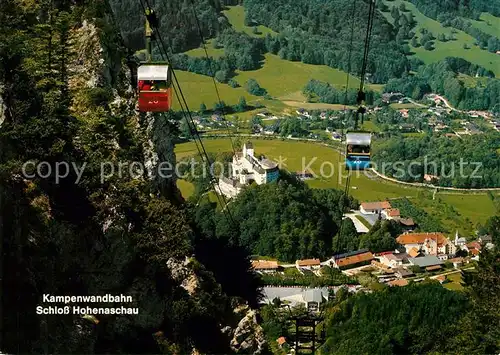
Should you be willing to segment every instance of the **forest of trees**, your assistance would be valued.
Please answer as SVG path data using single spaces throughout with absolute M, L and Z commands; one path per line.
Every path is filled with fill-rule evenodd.
M 440 22 L 446 27 L 451 26 L 467 33 L 476 39 L 478 44 L 482 49 L 486 49 L 492 52 L 500 49 L 500 42 L 498 37 L 492 36 L 484 32 L 473 26 L 471 22 L 466 19 L 473 19 L 478 20 L 482 12 L 488 12 L 496 16 L 500 16 L 500 7 L 497 2 L 485 0 L 463 1 L 444 1 L 422 0 L 408 0 L 414 4 L 420 12 L 429 17 Z
M 332 104 L 336 104 L 357 105 L 357 97 L 358 89 L 354 88 L 347 89 L 347 96 L 344 88 L 338 88 L 327 83 L 312 79 L 306 84 L 303 90 L 304 94 L 305 94 L 312 98 L 317 98 L 319 102 Z M 375 100 L 380 99 L 380 94 L 370 90 L 365 90 L 366 99 L 365 100 L 366 104 L 373 105 Z
M 334 236 L 337 232 L 341 217 L 341 205 L 345 208 L 357 206 L 357 202 L 350 198 L 342 202 L 343 192 L 334 189 L 326 190 L 309 189 L 305 184 L 282 172 L 282 179 L 277 183 L 253 186 L 247 188 L 230 204 L 232 217 L 238 226 L 237 230 L 230 226 L 226 215 L 215 211 L 215 206 L 204 199 L 196 209 L 197 223 L 202 227 L 203 235 L 210 235 L 229 240 L 234 244 L 247 248 L 252 254 L 259 255 L 272 256 L 284 261 L 293 262 L 298 259 L 317 257 L 322 258 L 333 255 L 332 242 Z
M 432 0 L 408 0 L 412 3 L 425 15 L 434 19 L 438 19 L 440 15 L 446 14 L 456 17 L 464 17 L 476 19 L 480 16 L 481 12 L 488 12 L 496 16 L 500 16 L 500 8 L 498 7 L 496 2 L 488 0 L 455 1 L 442 1 L 440 2 Z
M 322 64 L 352 72 L 355 75 L 361 73 L 362 53 L 368 15 L 368 4 L 363 2 L 358 4 L 357 10 L 352 14 L 352 2 L 345 0 L 337 0 L 326 2 L 318 0 L 293 0 L 244 0 L 247 20 L 267 26 L 280 34 L 274 37 L 269 35 L 265 39 L 266 47 L 268 51 L 279 56 L 284 59 L 313 64 Z M 374 21 L 372 42 L 378 45 L 371 48 L 366 72 L 372 74 L 371 80 L 378 83 L 386 81 L 390 78 L 399 77 L 407 70 L 409 66 L 402 46 L 396 42 L 397 31 L 386 20 L 382 15 L 377 12 Z M 354 33 L 351 64 L 348 59 L 349 44 L 351 36 L 350 27 L 352 19 L 354 23 Z
M 200 23 L 204 38 L 214 37 L 222 30 L 231 26 L 221 12 L 224 5 L 236 4 L 234 0 L 195 0 L 191 1 L 175 0 L 166 2 L 151 2 L 158 14 L 159 26 L 161 35 L 167 46 L 171 46 L 175 53 L 198 47 L 201 43 L 199 32 L 194 15 L 195 10 Z M 144 28 L 144 11 L 139 0 L 108 0 L 113 12 L 115 20 L 127 47 L 134 51 L 145 49 Z
M 460 109 L 471 110 L 490 110 L 494 112 L 500 112 L 500 79 L 494 78 L 494 74 L 490 71 L 459 58 L 450 57 L 439 62 L 420 66 L 416 75 L 404 75 L 402 78 L 389 80 L 385 86 L 383 91 L 390 92 L 401 92 L 410 97 L 416 99 L 420 99 L 427 93 L 432 92 L 442 94 L 456 107 Z M 462 81 L 458 78 L 459 73 L 474 76 L 483 76 L 489 78 L 484 86 L 480 85 L 473 87 L 466 87 Z
M 385 162 L 384 174 L 395 177 L 400 180 L 422 182 L 425 173 L 440 176 L 437 185 L 464 188 L 500 187 L 500 170 L 497 150 L 500 145 L 500 136 L 494 133 L 489 134 L 469 136 L 461 139 L 450 139 L 446 137 L 426 134 L 422 137 L 412 137 L 394 136 L 390 138 L 380 140 L 373 150 L 373 160 L 380 169 Z M 462 169 L 460 166 L 462 160 Z
M 0 79 L 3 101 L 8 108 L 0 123 L 0 236 L 2 243 L 2 333 L 1 352 L 9 353 L 191 353 L 194 347 L 203 353 L 230 353 L 228 336 L 221 332 L 221 325 L 234 325 L 233 300 L 237 297 L 255 306 L 257 301 L 257 283 L 244 249 L 225 243 L 207 242 L 187 212 L 174 181 L 162 178 L 150 180 L 145 176 L 135 177 L 129 172 L 115 174 L 103 183 L 100 168 L 105 163 L 144 162 L 148 139 L 152 141 L 160 162 L 172 161 L 171 142 L 177 135 L 172 115 L 159 116 L 152 125 L 153 137 L 142 124 L 149 121 L 134 112 L 135 99 L 127 96 L 126 66 L 121 67 L 124 51 L 109 20 L 110 14 L 105 2 L 98 0 L 82 2 L 44 0 L 21 6 L 18 0 L 0 1 Z M 37 315 L 36 307 L 43 304 L 42 295 L 132 295 L 133 303 L 122 306 L 139 308 L 139 315 L 98 315 L 98 325 L 77 315 Z M 99 61 L 99 50 L 78 51 L 79 38 L 106 48 L 106 61 L 102 69 L 91 64 Z M 61 161 L 81 167 L 86 163 L 82 181 L 72 169 L 57 181 L 55 168 Z M 45 167 L 31 179 L 22 175 L 25 161 L 45 162 Z M 193 275 L 198 284 L 191 294 L 183 285 L 183 268 Z M 97 86 L 87 87 L 83 77 L 96 74 Z M 93 36 L 86 31 L 91 25 L 81 29 L 84 21 L 98 26 Z M 221 267 L 221 260 L 233 259 L 231 270 Z M 110 306 L 105 304 L 92 304 L 93 308 Z M 117 96 L 121 104 L 111 103 Z

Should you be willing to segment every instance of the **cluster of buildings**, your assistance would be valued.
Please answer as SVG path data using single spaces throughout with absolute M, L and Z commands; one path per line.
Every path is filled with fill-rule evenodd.
M 377 219 L 392 220 L 398 222 L 402 226 L 404 230 L 411 231 L 415 229 L 417 225 L 412 218 L 408 217 L 403 217 L 399 209 L 392 207 L 389 201 L 378 201 L 374 202 L 365 202 L 361 203 L 359 210 L 360 214 L 369 221 L 375 222 Z
M 220 189 L 220 193 L 230 198 L 236 196 L 241 192 L 242 188 L 254 182 L 259 185 L 269 183 L 277 180 L 279 176 L 279 169 L 276 163 L 262 156 L 259 157 L 255 156 L 254 149 L 252 143 L 248 142 L 244 144 L 242 152 L 237 152 L 233 157 L 231 165 L 231 177 L 220 177 L 218 185 Z

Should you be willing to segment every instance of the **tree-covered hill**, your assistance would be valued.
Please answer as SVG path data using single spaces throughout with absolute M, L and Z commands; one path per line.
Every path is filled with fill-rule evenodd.
M 449 186 L 463 188 L 500 187 L 500 160 L 497 150 L 500 145 L 500 135 L 496 133 L 485 134 L 468 136 L 458 139 L 452 139 L 444 136 L 426 135 L 420 138 L 397 136 L 379 141 L 373 152 L 373 159 L 380 170 L 386 164 L 383 173 L 401 180 L 422 182 L 425 173 L 439 176 L 438 186 Z
M 0 350 L 6 353 L 165 353 L 169 354 L 192 353 L 195 349 L 203 353 L 231 353 L 230 342 L 241 316 L 233 312 L 234 306 L 247 302 L 254 307 L 258 294 L 246 254 L 240 248 L 217 248 L 217 254 L 205 254 L 199 249 L 204 239 L 184 206 L 172 179 L 149 178 L 147 170 L 163 162 L 176 163 L 172 145 L 176 137 L 175 115 L 139 115 L 134 108 L 136 101 L 130 82 L 131 73 L 106 1 L 33 1 L 7 0 L 0 2 L 0 148 L 0 231 L 2 262 L 2 338 Z M 114 307 L 137 307 L 138 314 L 101 314 L 90 320 L 73 313 L 60 315 L 37 314 L 37 306 L 66 306 L 44 302 L 43 294 L 56 296 L 119 295 L 133 296 L 133 303 L 74 303 L 67 306 Z M 225 258 L 226 253 L 240 256 L 231 273 L 224 273 L 217 261 Z M 249 352 L 260 340 L 257 334 L 245 344 Z M 103 166 L 118 168 L 119 163 L 123 167 L 120 173 L 103 172 Z M 145 167 L 142 172 L 128 168 L 133 163 Z M 245 287 L 234 287 L 240 280 L 245 280 Z M 241 338 L 233 341 L 240 347 Z M 71 168 L 64 170 L 64 162 Z
M 195 48 L 201 43 L 196 22 L 193 11 L 197 13 L 205 39 L 213 37 L 221 30 L 230 26 L 221 11 L 224 5 L 231 5 L 235 1 L 227 0 L 185 0 L 153 1 L 149 0 L 149 4 L 157 11 L 161 34 L 164 40 L 172 46 L 175 52 L 180 52 Z M 126 46 L 134 50 L 140 50 L 145 48 L 144 33 L 144 11 L 140 1 L 146 4 L 145 0 L 109 0 L 119 28 L 125 40 Z
M 358 1 L 353 15 L 352 10 L 353 2 L 344 0 L 321 1 L 261 0 L 244 0 L 247 21 L 265 25 L 280 34 L 274 40 L 268 36 L 266 42 L 272 43 L 268 46 L 271 52 L 289 60 L 300 60 L 306 63 L 327 65 L 349 71 L 349 59 L 348 52 L 351 36 L 351 20 L 354 21 L 352 62 L 351 69 L 352 73 L 360 74 L 363 55 L 363 50 L 368 14 L 368 2 Z M 372 45 L 368 61 L 367 72 L 372 74 L 371 80 L 377 83 L 384 82 L 393 77 L 398 77 L 409 68 L 403 47 L 396 42 L 397 30 L 377 11 L 374 18 Z
M 206 202 L 196 207 L 196 221 L 202 228 L 203 234 L 230 241 L 231 244 L 240 246 L 245 248 L 253 254 L 259 255 L 272 256 L 284 261 L 293 262 L 298 259 L 311 258 L 323 258 L 331 256 L 334 251 L 332 243 L 341 219 L 341 208 L 356 207 L 356 201 L 349 199 L 342 202 L 343 192 L 336 190 L 314 190 L 309 188 L 304 184 L 291 178 L 275 183 L 248 187 L 229 204 L 231 213 L 237 225 L 236 229 L 228 221 L 227 216 L 220 212 L 215 212 L 215 207 Z

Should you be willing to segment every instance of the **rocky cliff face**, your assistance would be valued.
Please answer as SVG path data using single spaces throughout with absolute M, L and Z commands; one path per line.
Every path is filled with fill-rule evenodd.
M 111 93 L 112 97 L 109 103 L 109 108 L 111 115 L 121 117 L 134 128 L 134 132 L 142 143 L 143 159 L 141 163 L 144 167 L 147 178 L 152 179 L 157 176 L 157 167 L 160 162 L 166 162 L 175 166 L 176 160 L 174 149 L 174 133 L 169 125 L 162 122 L 158 124 L 157 120 L 166 121 L 162 115 L 149 113 L 141 114 L 135 109 L 137 100 L 134 80 L 136 67 L 125 60 L 126 52 L 117 33 L 97 27 L 93 20 L 85 19 L 80 26 L 72 31 L 69 42 L 74 55 L 69 66 L 69 86 L 74 98 L 72 108 L 76 116 L 82 118 L 85 122 L 85 116 L 89 113 L 86 101 L 86 95 L 91 89 L 101 88 Z M 175 176 L 171 176 L 167 182 L 169 189 L 175 189 Z M 117 151 L 121 148 L 116 138 L 108 143 Z M 106 20 L 113 24 L 111 17 Z
M 4 105 L 3 94 L 4 88 L 3 90 L 3 85 L 0 84 L 0 127 L 1 127 L 6 118 L 6 114 L 7 108 L 5 104 Z
M 256 316 L 256 311 L 245 306 L 235 309 L 235 313 L 239 315 L 243 315 L 243 317 L 239 322 L 235 330 L 232 332 L 231 349 L 239 354 L 262 354 L 266 343 L 263 328 L 258 324 Z

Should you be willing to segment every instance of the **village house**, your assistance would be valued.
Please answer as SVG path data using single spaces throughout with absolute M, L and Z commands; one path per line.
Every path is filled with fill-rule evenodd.
M 457 248 L 452 242 L 441 233 L 406 233 L 397 237 L 396 241 L 405 247 L 407 253 L 409 254 L 414 248 L 428 255 L 439 257 L 444 260 L 455 255 Z
M 409 250 L 408 255 L 413 258 L 414 258 L 426 255 L 421 251 L 422 250 L 416 247 L 413 247 L 413 248 Z
M 398 222 L 402 227 L 403 230 L 407 232 L 413 231 L 416 227 L 416 225 L 413 219 L 411 218 L 399 218 Z
M 465 263 L 465 259 L 461 257 L 457 257 L 457 258 L 448 259 L 448 261 L 452 263 L 455 269 L 461 266 Z
M 435 175 L 428 174 L 424 174 L 424 181 L 428 182 L 429 183 L 433 183 L 439 180 L 439 177 Z
M 405 268 L 401 267 L 395 269 L 395 275 L 399 278 L 404 278 L 413 277 L 414 275 L 415 274 L 411 271 Z
M 270 304 L 277 298 L 293 307 L 299 305 L 303 305 L 311 312 L 315 312 L 319 310 L 320 305 L 329 300 L 329 289 L 325 287 L 321 288 L 288 287 L 263 287 L 263 297 L 260 302 L 263 304 Z M 356 292 L 357 288 L 349 291 L 352 292 Z M 337 290 L 341 288 L 343 286 L 338 286 Z M 359 285 L 355 286 L 359 288 Z
M 404 97 L 404 95 L 403 94 L 398 92 L 394 93 L 395 92 L 391 92 L 389 93 L 383 93 L 382 96 L 382 101 L 386 103 L 399 102 L 397 101 Z
M 368 264 L 370 264 L 374 257 L 372 253 L 367 249 L 362 249 L 357 251 L 341 254 L 333 256 L 332 260 L 333 262 L 333 266 L 340 269 L 347 269 L 356 267 Z
M 252 267 L 255 271 L 265 273 L 275 272 L 279 270 L 280 268 L 277 261 L 261 260 L 252 260 Z
M 276 340 L 278 344 L 278 345 L 281 349 L 285 343 L 286 345 L 286 341 L 285 337 L 281 336 L 283 337 L 280 337 Z
M 383 210 L 381 213 L 382 218 L 386 219 L 387 220 L 396 220 L 400 218 L 400 210 L 395 208 L 390 208 Z
M 321 263 L 319 259 L 305 259 L 301 260 L 296 260 L 296 268 L 300 271 L 305 270 L 309 270 L 311 271 L 320 269 Z
M 392 208 L 391 207 L 390 203 L 387 201 L 383 201 L 381 202 L 365 202 L 361 203 L 360 208 L 360 212 L 364 214 L 380 214 L 383 210 L 388 209 Z
M 314 178 L 314 176 L 311 172 L 305 171 L 299 171 L 295 173 L 295 175 L 296 177 L 301 180 L 305 180 Z
M 408 254 L 404 253 L 383 252 L 385 253 L 381 253 L 377 256 L 376 254 L 375 258 L 378 258 L 380 262 L 381 263 L 391 268 L 395 268 L 404 264 L 408 262 L 407 260 L 408 258 Z
M 392 286 L 398 286 L 402 287 L 403 286 L 407 286 L 409 284 L 408 280 L 404 279 L 396 279 L 398 280 L 389 281 L 387 284 L 387 285 Z
M 413 258 L 409 258 L 409 263 L 414 266 L 418 266 L 423 269 L 427 271 L 435 271 L 441 268 L 444 263 L 444 262 L 435 256 L 430 255 L 428 256 Z

